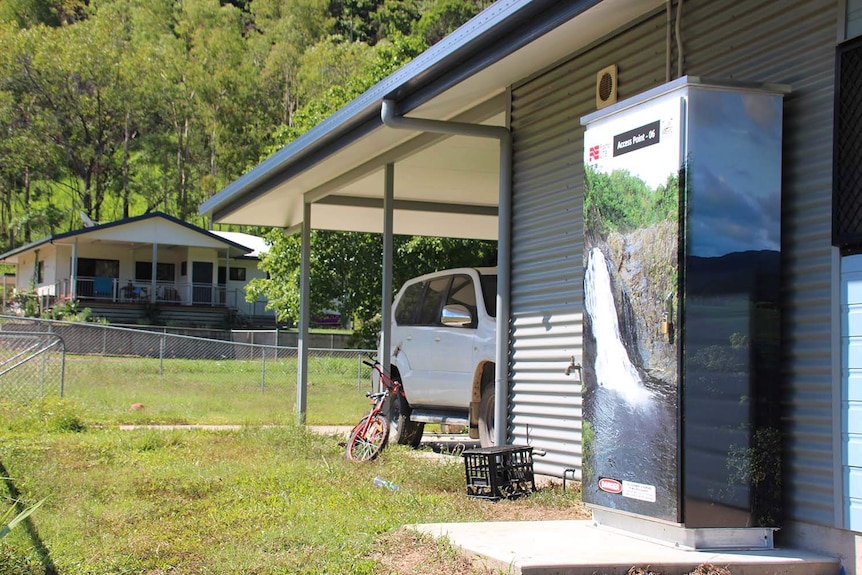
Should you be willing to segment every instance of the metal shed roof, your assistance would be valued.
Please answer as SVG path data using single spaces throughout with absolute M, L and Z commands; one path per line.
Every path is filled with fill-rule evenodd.
M 394 233 L 492 239 L 497 237 L 497 206 L 499 194 L 499 157 L 497 140 L 460 136 L 445 136 L 394 129 L 384 126 L 379 115 L 383 98 L 395 101 L 401 114 L 429 119 L 505 125 L 508 108 L 508 87 L 592 44 L 635 19 L 665 4 L 660 0 L 592 0 L 570 1 L 532 0 L 499 0 L 447 37 L 222 190 L 200 206 L 200 211 L 218 222 L 279 227 L 294 231 L 303 221 L 303 202 L 312 203 L 310 221 L 312 228 L 375 232 L 382 232 L 383 171 L 387 163 L 395 164 Z

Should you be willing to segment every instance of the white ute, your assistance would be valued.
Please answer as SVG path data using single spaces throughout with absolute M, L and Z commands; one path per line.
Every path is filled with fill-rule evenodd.
M 480 439 L 482 447 L 494 445 L 494 405 L 496 268 L 459 268 L 424 275 L 407 281 L 395 296 L 391 322 L 391 371 L 393 378 L 402 381 L 405 397 L 392 398 L 390 413 L 390 441 L 415 447 L 420 444 L 425 422 L 469 427 L 471 437 Z

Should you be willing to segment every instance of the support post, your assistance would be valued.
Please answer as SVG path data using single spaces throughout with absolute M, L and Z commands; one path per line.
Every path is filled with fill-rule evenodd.
M 266 387 L 266 349 L 265 345 L 262 349 L 262 355 L 261 378 L 261 393 L 265 393 Z
M 157 262 L 158 244 L 154 242 L 152 248 L 152 252 L 150 297 L 150 302 L 155 304 L 157 300 Z
M 163 383 L 164 360 L 165 354 L 166 334 L 163 333 L 160 338 L 159 357 L 159 384 Z
M 223 288 L 224 290 L 223 295 L 217 300 L 217 304 L 221 303 L 225 305 L 229 308 L 234 308 L 238 311 L 239 305 L 238 296 L 233 305 L 231 305 L 228 296 L 228 287 L 230 279 L 230 247 L 226 247 L 225 283 Z
M 500 139 L 500 187 L 498 211 L 498 271 L 496 305 L 496 349 L 495 372 L 495 444 L 499 446 L 506 445 L 508 438 L 508 376 L 511 270 L 511 188 L 512 144 L 508 129 L 506 135 Z
M 70 280 L 71 284 L 69 294 L 72 301 L 77 301 L 77 289 L 78 267 L 78 238 L 76 237 L 72 247 L 72 257 L 70 275 L 71 276 Z M 4 297 L 5 295 L 5 288 L 4 290 Z
M 381 119 L 384 125 L 398 129 L 496 139 L 500 142 L 500 150 L 498 226 L 498 263 L 496 309 L 495 400 L 495 445 L 506 445 L 508 436 L 508 345 L 510 313 L 511 267 L 511 237 L 512 143 L 511 134 L 508 127 L 406 117 L 397 115 L 394 101 L 384 99 L 381 108 Z
M 310 304 L 309 300 L 310 288 L 310 256 L 311 204 L 305 202 L 303 208 L 303 219 L 301 235 L 300 288 L 300 310 L 298 340 L 297 399 L 296 404 L 298 425 L 305 425 L 306 420 L 308 357 L 308 335 L 310 319 Z
M 388 163 L 385 168 L 384 177 L 384 215 L 382 257 L 383 266 L 382 280 L 381 331 L 380 361 L 387 373 L 391 373 L 391 315 L 392 293 L 393 246 L 394 200 L 394 164 Z

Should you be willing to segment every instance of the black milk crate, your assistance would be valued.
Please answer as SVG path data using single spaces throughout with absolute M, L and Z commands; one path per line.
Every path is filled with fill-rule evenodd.
M 472 497 L 496 500 L 503 498 L 512 499 L 527 495 L 535 490 L 532 456 L 532 447 L 509 445 L 493 447 L 465 450 L 462 455 L 464 459 L 468 496 Z

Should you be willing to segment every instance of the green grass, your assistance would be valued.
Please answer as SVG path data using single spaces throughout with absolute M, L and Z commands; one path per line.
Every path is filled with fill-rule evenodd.
M 79 404 L 90 421 L 101 424 L 230 424 L 282 424 L 296 420 L 296 359 L 267 360 L 265 367 L 261 360 L 200 360 L 166 359 L 160 364 L 159 359 L 120 357 L 85 356 L 67 356 L 65 361 L 64 396 Z M 369 407 L 364 394 L 370 386 L 367 370 L 359 374 L 356 358 L 319 357 L 310 359 L 307 392 L 307 422 L 311 424 L 354 424 Z M 131 404 L 143 403 L 144 409 L 130 410 Z
M 0 475 L 12 478 L 0 487 L 0 501 L 16 490 L 25 504 L 48 498 L 31 518 L 30 531 L 19 527 L 0 543 L 0 575 L 46 573 L 45 564 L 64 575 L 132 574 L 163 575 L 170 573 L 219 575 L 236 574 L 268 575 L 273 574 L 376 573 L 380 538 L 403 525 L 420 522 L 480 521 L 488 517 L 498 505 L 466 497 L 462 462 L 441 463 L 420 458 L 398 446 L 388 448 L 378 460 L 364 465 L 347 462 L 338 438 L 319 436 L 293 425 L 274 428 L 246 427 L 238 431 L 162 430 L 144 429 L 129 431 L 94 426 L 77 402 L 53 399 L 26 405 L 0 404 Z M 556 490 L 533 495 L 528 504 L 542 506 L 578 505 L 577 495 Z M 376 474 L 400 484 L 399 491 L 382 490 L 371 485 Z

